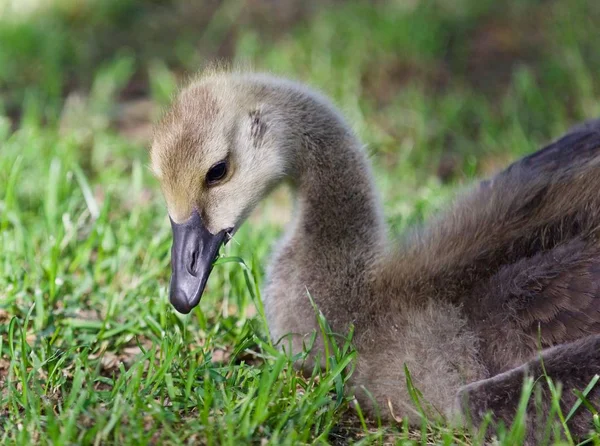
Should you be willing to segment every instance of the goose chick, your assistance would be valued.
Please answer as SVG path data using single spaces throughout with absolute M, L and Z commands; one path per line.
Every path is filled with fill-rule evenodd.
M 296 83 L 262 74 L 208 72 L 182 90 L 156 129 L 151 155 L 153 170 L 161 184 L 173 230 L 171 302 L 179 312 L 188 313 L 199 301 L 220 245 L 236 231 L 259 201 L 284 179 L 295 189 L 295 216 L 278 247 L 269 268 L 263 298 L 271 335 L 299 352 L 306 336 L 318 330 L 310 295 L 335 332 L 343 333 L 353 324 L 358 361 L 352 380 L 363 408 L 392 408 L 396 415 L 418 423 L 420 418 L 405 387 L 405 364 L 432 412 L 473 411 L 475 419 L 489 409 L 508 422 L 514 413 L 524 374 L 536 371 L 537 327 L 542 326 L 542 347 L 564 344 L 566 348 L 545 352 L 556 376 L 578 387 L 600 370 L 600 362 L 591 351 L 600 340 L 586 337 L 600 332 L 599 249 L 596 240 L 600 202 L 593 192 L 597 187 L 600 138 L 594 126 L 575 132 L 575 137 L 522 160 L 461 198 L 439 218 L 405 239 L 398 250 L 389 248 L 380 204 L 364 149 L 340 114 L 323 96 Z M 582 353 L 592 362 L 572 374 Z M 589 427 L 589 418 L 575 418 L 582 433 Z M 496 408 L 501 393 L 506 404 Z

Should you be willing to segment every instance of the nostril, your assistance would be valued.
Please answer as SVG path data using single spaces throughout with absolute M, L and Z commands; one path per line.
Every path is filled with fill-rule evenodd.
M 191 260 L 188 268 L 188 272 L 195 277 L 196 273 L 196 268 L 198 257 L 198 251 L 193 251 L 191 255 Z

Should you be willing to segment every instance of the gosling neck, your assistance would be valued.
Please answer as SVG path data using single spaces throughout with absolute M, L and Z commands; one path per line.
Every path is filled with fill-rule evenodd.
M 373 284 L 371 272 L 384 249 L 385 231 L 380 204 L 372 179 L 371 169 L 364 151 L 359 142 L 342 118 L 326 100 L 297 86 L 274 90 L 271 82 L 268 90 L 272 95 L 265 94 L 280 120 L 284 120 L 284 144 L 280 145 L 289 163 L 288 177 L 291 181 L 295 196 L 295 215 L 270 267 L 269 280 L 265 293 L 265 307 L 272 335 L 277 339 L 287 333 L 309 333 L 318 328 L 314 325 L 314 311 L 307 298 L 307 290 L 335 332 L 344 333 L 350 323 L 354 324 L 369 311 L 369 300 Z
M 294 168 L 293 180 L 296 190 L 296 220 L 293 231 L 308 249 L 316 249 L 311 255 L 331 258 L 332 262 L 349 261 L 357 265 L 363 265 L 377 254 L 382 247 L 385 236 L 385 228 L 379 199 L 374 184 L 370 165 L 363 148 L 343 119 L 325 99 L 305 92 L 295 97 L 296 101 L 288 101 L 285 106 L 290 128 L 294 135 L 295 142 L 291 149 L 292 164 Z
M 370 170 L 364 155 L 358 147 L 358 143 L 352 138 L 328 143 L 321 139 L 304 141 L 301 151 L 304 158 L 304 164 L 299 171 L 297 182 L 297 214 L 302 225 L 297 227 L 305 239 L 313 239 L 353 250 L 370 251 L 377 245 L 384 233 L 382 219 L 377 196 L 372 183 Z

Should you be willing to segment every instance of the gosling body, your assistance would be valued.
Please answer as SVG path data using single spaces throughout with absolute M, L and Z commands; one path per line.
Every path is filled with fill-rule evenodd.
M 600 369 L 600 246 L 598 239 L 600 220 L 600 127 L 597 122 L 587 124 L 459 196 L 446 211 L 397 242 L 388 239 L 371 169 L 360 142 L 333 106 L 323 96 L 293 82 L 261 74 L 208 72 L 183 89 L 157 128 L 151 154 L 153 169 L 161 184 L 175 231 L 197 214 L 204 236 L 235 232 L 259 200 L 283 180 L 291 183 L 295 196 L 294 217 L 272 258 L 263 295 L 271 336 L 296 352 L 317 328 L 311 297 L 334 331 L 344 334 L 352 324 L 358 357 L 352 382 L 361 406 L 384 416 L 406 417 L 416 424 L 420 419 L 406 388 L 405 364 L 433 413 L 469 418 L 477 424 L 488 409 L 506 423 L 514 416 L 525 375 L 541 373 L 540 347 L 547 372 L 569 388 L 583 389 Z M 171 288 L 172 297 L 186 313 L 198 302 L 204 283 L 185 290 Z M 591 416 L 582 408 L 570 423 L 574 433 L 582 436 L 591 428 Z M 213 165 L 225 162 L 229 169 L 216 183 L 209 181 Z M 528 441 L 535 444 L 537 416 L 530 408 Z M 179 265 L 185 265 L 196 251 L 172 252 Z M 209 275 L 211 260 L 192 272 L 190 280 Z M 564 407 L 575 402 L 570 391 L 565 391 Z M 597 390 L 589 395 L 598 402 Z

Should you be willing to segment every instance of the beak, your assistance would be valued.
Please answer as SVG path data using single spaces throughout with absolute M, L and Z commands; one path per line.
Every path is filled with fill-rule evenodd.
M 199 302 L 212 268 L 213 262 L 216 257 L 226 235 L 229 231 L 223 230 L 216 234 L 210 233 L 203 223 L 199 213 L 195 210 L 191 217 L 186 221 L 180 224 L 171 221 L 173 236 L 173 243 L 171 253 L 172 274 L 169 288 L 170 301 L 177 311 L 187 315 Z

